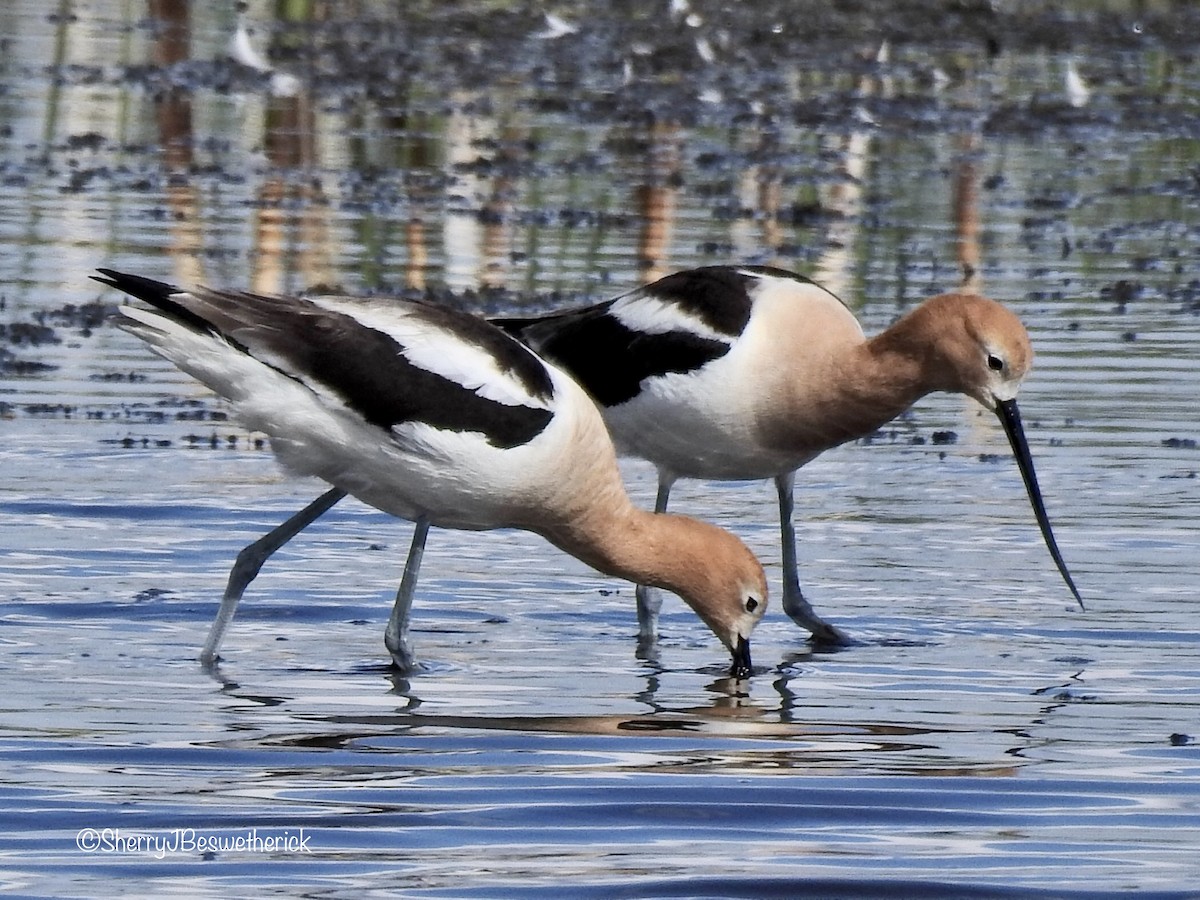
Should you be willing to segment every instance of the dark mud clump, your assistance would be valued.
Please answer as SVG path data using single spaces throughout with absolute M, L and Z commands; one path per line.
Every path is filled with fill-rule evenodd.
M 81 305 L 70 304 L 48 311 L 39 311 L 28 321 L 0 322 L 0 375 L 17 376 L 36 375 L 55 370 L 56 366 L 14 352 L 13 347 L 25 351 L 50 345 L 57 345 L 63 342 L 62 331 L 66 330 L 81 337 L 90 336 L 95 329 L 103 324 L 116 308 L 110 304 L 94 302 Z
M 56 368 L 54 365 L 33 360 L 25 359 L 16 355 L 6 348 L 0 346 L 0 375 L 7 376 L 27 376 L 43 374 L 52 371 Z

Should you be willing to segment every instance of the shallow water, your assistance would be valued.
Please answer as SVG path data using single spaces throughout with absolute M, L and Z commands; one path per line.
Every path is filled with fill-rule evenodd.
M 739 21 L 694 3 L 692 17 L 656 31 L 652 13 L 562 13 L 580 32 L 551 39 L 541 15 L 499 4 L 473 14 L 447 3 L 398 23 L 369 4 L 294 37 L 251 3 L 252 38 L 292 64 L 305 88 L 297 97 L 270 96 L 268 78 L 226 60 L 233 14 L 193 9 L 188 58 L 168 67 L 145 64 L 172 49 L 134 4 L 76 2 L 62 15 L 21 0 L 0 11 L 6 41 L 0 71 L 0 556 L 0 756 L 0 887 L 31 896 L 131 894 L 367 896 L 792 896 L 1196 896 L 1200 865 L 1200 631 L 1196 627 L 1200 358 L 1198 74 L 1194 56 L 1172 44 L 1190 9 L 1112 4 L 1106 17 L 969 19 L 950 32 L 907 11 L 878 63 L 879 26 L 827 16 L 802 59 L 765 66 L 762 56 L 807 38 L 770 3 Z M 287 478 L 203 390 L 105 323 L 91 304 L 117 301 L 85 279 L 100 264 L 160 277 L 281 290 L 336 283 L 354 291 L 411 292 L 486 310 L 587 302 L 687 265 L 743 260 L 784 265 L 826 281 L 856 307 L 868 332 L 967 273 L 1026 320 L 1039 356 L 1020 400 L 1049 511 L 1088 609 L 1076 609 L 1043 548 L 1000 429 L 968 400 L 935 395 L 875 437 L 830 452 L 801 471 L 796 488 L 802 576 L 814 605 L 858 640 L 838 653 L 815 653 L 775 607 L 755 634 L 755 677 L 731 683 L 722 649 L 682 603 L 669 599 L 656 652 L 637 655 L 631 587 L 599 576 L 530 535 L 432 533 L 413 621 L 422 670 L 404 679 L 386 669 L 381 634 L 411 528 L 348 500 L 281 552 L 248 592 L 215 670 L 194 662 L 236 551 L 322 490 Z M 737 531 L 760 553 L 776 594 L 780 560 L 769 484 L 679 484 L 671 504 Z M 653 471 L 632 460 L 624 468 L 637 501 L 652 504 Z M 1072 58 L 1090 85 L 1088 102 L 1073 106 L 1064 79 Z

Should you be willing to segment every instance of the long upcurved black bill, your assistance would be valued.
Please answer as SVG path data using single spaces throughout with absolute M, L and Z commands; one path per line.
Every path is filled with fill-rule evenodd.
M 1037 480 L 1032 459 L 1024 433 L 1018 408 L 1015 399 L 998 402 L 996 411 L 1012 448 L 1040 529 L 1048 549 L 1060 573 L 1080 607 L 1084 608 L 1083 601 L 1063 560 L 1054 537 Z
M 739 635 L 736 646 L 732 650 L 733 658 L 729 677 L 739 679 L 749 677 L 752 673 L 752 667 L 749 641 L 745 638 Z

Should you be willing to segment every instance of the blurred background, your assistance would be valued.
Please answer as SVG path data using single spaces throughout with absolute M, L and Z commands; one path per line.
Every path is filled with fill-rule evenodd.
M 1191 3 L 1083 0 L 1054 4 L 999 0 L 946 2 L 641 2 L 532 4 L 512 2 L 264 2 L 204 4 L 177 0 L 63 0 L 56 6 L 13 0 L 0 9 L 0 219 L 6 251 L 0 265 L 9 310 L 44 305 L 46 284 L 77 298 L 88 292 L 73 273 L 155 259 L 152 275 L 277 290 L 340 285 L 356 291 L 508 292 L 512 295 L 602 296 L 680 268 L 711 261 L 763 261 L 810 273 L 847 298 L 897 301 L 987 276 L 989 267 L 1023 274 L 1027 290 L 1092 296 L 1122 279 L 1194 301 L 1193 273 L 1172 270 L 1194 255 L 1199 77 L 1193 44 L 1200 14 Z
M 595 896 L 1104 896 L 1119 889 L 1192 897 L 1200 874 L 1200 641 L 1195 612 L 1200 540 L 1200 5 L 1188 0 L 861 0 L 857 2 L 662 0 L 595 2 L 7 0 L 0 4 L 0 672 L 8 689 L 0 706 L 0 886 L 35 896 L 95 896 L 115 888 L 141 894 L 367 896 Z M 1023 317 L 1038 355 L 1020 399 L 1050 518 L 1088 609 L 1076 609 L 1043 548 L 1002 433 L 972 400 L 935 394 L 874 436 L 822 455 L 796 479 L 801 579 L 816 610 L 860 640 L 842 653 L 815 653 L 774 605 L 755 634 L 755 678 L 731 684 L 722 651 L 683 604 L 667 600 L 660 655 L 636 656 L 632 591 L 522 533 L 432 533 L 414 612 L 414 644 L 426 668 L 409 679 L 387 671 L 381 634 L 407 546 L 408 526 L 348 500 L 277 555 L 248 593 L 214 673 L 194 661 L 235 553 L 322 490 L 282 475 L 259 437 L 240 430 L 207 392 L 107 322 L 118 298 L 86 278 L 100 265 L 171 281 L 272 291 L 337 290 L 422 297 L 478 311 L 528 310 L 600 300 L 677 269 L 712 263 L 769 263 L 813 276 L 844 298 L 872 334 L 928 295 L 959 287 L 989 293 Z M 74 843 L 79 828 L 117 826 L 147 832 L 313 829 L 314 857 L 86 855 Z M 778 597 L 778 539 L 771 485 L 680 483 L 671 506 L 736 530 L 759 554 Z M 653 504 L 654 472 L 631 460 L 622 469 L 637 503 Z

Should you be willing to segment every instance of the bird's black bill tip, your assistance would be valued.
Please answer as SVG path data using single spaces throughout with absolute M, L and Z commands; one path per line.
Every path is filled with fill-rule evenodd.
M 1052 558 L 1065 582 L 1081 609 L 1085 609 L 1081 596 L 1065 564 L 1055 540 L 1037 480 L 1032 458 L 1024 432 L 1019 411 L 1015 399 L 998 402 L 996 411 L 1011 445 L 1039 527 Z
M 745 638 L 739 635 L 736 643 L 732 650 L 732 664 L 729 674 L 731 678 L 742 679 L 750 677 L 752 673 L 752 666 L 749 641 Z

